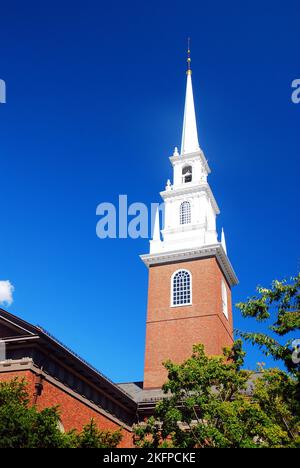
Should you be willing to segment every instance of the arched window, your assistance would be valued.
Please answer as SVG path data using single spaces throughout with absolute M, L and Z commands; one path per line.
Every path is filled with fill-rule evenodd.
M 191 207 L 190 202 L 186 201 L 184 201 L 180 206 L 180 224 L 187 224 L 191 223 Z
M 192 303 L 192 280 L 191 273 L 186 270 L 181 270 L 174 273 L 172 277 L 171 286 L 171 300 L 172 306 L 188 305 Z
M 192 181 L 192 166 L 188 165 L 190 166 L 185 166 L 182 170 L 182 181 L 183 183 L 187 183 Z
M 223 312 L 226 318 L 228 319 L 228 306 L 227 295 L 227 291 L 226 286 L 224 280 L 222 280 L 222 306 Z

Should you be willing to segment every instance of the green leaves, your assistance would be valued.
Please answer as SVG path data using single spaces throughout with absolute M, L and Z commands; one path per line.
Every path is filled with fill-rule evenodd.
M 260 321 L 270 319 L 271 323 L 269 327 L 270 332 L 282 337 L 289 334 L 294 334 L 295 339 L 300 337 L 295 333 L 300 331 L 300 272 L 296 277 L 292 277 L 289 283 L 285 280 L 282 281 L 274 280 L 270 289 L 259 287 L 257 288 L 258 296 L 251 298 L 246 303 L 238 303 L 236 306 L 241 310 L 243 317 L 253 317 Z M 300 364 L 292 361 L 292 357 L 293 349 L 291 345 L 293 338 L 282 344 L 271 336 L 261 333 L 239 333 L 241 337 L 255 345 L 258 345 L 267 356 L 271 356 L 276 360 L 281 360 L 285 365 L 287 370 L 291 373 L 298 379 L 300 388 Z
M 97 426 L 93 418 L 88 424 L 84 426 L 82 432 L 78 434 L 73 443 L 74 448 L 115 448 L 120 442 L 122 438 L 121 431 L 109 432 L 111 431 L 100 431 Z
M 276 280 L 272 282 L 271 288 L 269 289 L 261 287 L 257 287 L 258 296 L 253 297 L 244 303 L 239 303 L 235 305 L 241 310 L 243 317 L 254 317 L 259 321 L 267 320 L 271 315 L 271 307 L 275 305 L 279 320 L 289 312 L 293 312 L 296 323 L 293 325 L 288 325 L 286 329 L 283 327 L 280 333 L 285 334 L 294 329 L 295 324 L 299 329 L 300 301 L 300 272 L 296 277 L 292 277 L 289 284 L 286 280 L 280 281 Z
M 230 349 L 224 349 L 223 356 L 207 357 L 202 345 L 194 346 L 192 356 L 180 365 L 168 361 L 165 365 L 168 371 L 168 380 L 163 387 L 166 397 L 157 404 L 154 416 L 135 427 L 136 445 L 140 447 L 156 448 L 164 446 L 186 448 L 241 448 L 299 446 L 298 434 L 300 429 L 296 406 L 296 383 L 285 373 L 278 370 L 262 371 L 259 377 L 248 371 L 240 369 L 244 356 L 240 340 Z M 248 388 L 251 381 L 252 389 L 251 395 Z
M 280 441 L 276 442 L 281 446 L 296 447 L 300 447 L 300 402 L 297 395 L 298 390 L 297 388 L 298 384 L 296 380 L 291 378 L 288 374 L 278 369 L 269 369 L 267 370 L 262 370 L 261 377 L 256 382 L 252 397 L 253 401 L 257 402 L 267 416 L 270 422 L 268 429 L 273 436 L 275 442 L 280 436 Z
M 24 380 L 20 381 L 17 378 L 9 382 L 0 382 L 0 448 L 29 448 L 51 447 L 58 448 L 64 446 L 64 439 L 58 428 L 59 420 L 59 413 L 57 408 L 48 408 L 38 412 L 36 407 L 29 407 L 29 400 L 26 388 L 26 384 Z
M 30 407 L 26 384 L 25 380 L 14 379 L 8 382 L 0 382 L 0 448 L 113 448 L 117 446 L 122 438 L 121 432 L 100 431 L 92 419 L 80 432 L 73 430 L 67 433 L 62 433 L 59 427 L 60 420 L 59 407 L 46 408 L 39 412 L 35 406 Z

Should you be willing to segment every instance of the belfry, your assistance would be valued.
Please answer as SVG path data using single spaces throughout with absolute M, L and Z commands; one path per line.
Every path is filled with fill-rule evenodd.
M 170 159 L 173 169 L 173 183 L 168 181 L 165 190 L 160 193 L 164 203 L 164 214 L 163 225 L 161 230 L 159 211 L 156 216 L 153 238 L 150 242 L 150 253 L 140 256 L 149 269 L 148 301 L 144 377 L 144 389 L 160 388 L 165 381 L 167 376 L 162 363 L 168 359 L 179 363 L 191 355 L 193 344 L 202 343 L 208 355 L 222 354 L 222 347 L 233 344 L 233 328 L 231 294 L 231 289 L 238 281 L 227 255 L 223 228 L 219 242 L 216 226 L 216 217 L 220 211 L 208 182 L 208 176 L 211 172 L 207 161 L 199 143 L 193 94 L 190 50 L 188 50 L 186 92 L 181 147 L 180 153 L 176 147 Z

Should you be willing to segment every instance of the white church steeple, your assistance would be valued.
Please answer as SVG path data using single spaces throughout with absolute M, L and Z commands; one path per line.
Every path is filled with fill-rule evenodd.
M 212 191 L 208 182 L 208 177 L 211 172 L 208 163 L 202 150 L 199 145 L 191 75 L 191 66 L 190 50 L 188 50 L 188 64 L 181 149 L 180 154 L 176 146 L 173 155 L 169 158 L 173 168 L 173 182 L 168 181 L 164 191 L 160 193 L 164 203 L 164 213 L 162 230 L 160 230 L 158 213 L 156 219 L 153 239 L 150 243 L 150 254 L 141 256 L 146 265 L 168 261 L 212 255 L 216 255 L 220 262 L 225 261 L 227 272 L 230 276 L 229 283 L 236 284 L 237 279 L 228 259 L 226 251 L 225 236 L 222 232 L 221 243 L 218 239 L 216 224 L 216 217 L 220 212 Z

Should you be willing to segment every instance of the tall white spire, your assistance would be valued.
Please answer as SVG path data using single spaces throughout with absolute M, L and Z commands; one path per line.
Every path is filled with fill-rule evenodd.
M 188 56 L 187 61 L 188 65 L 187 74 L 187 79 L 186 92 L 185 103 L 184 116 L 182 137 L 181 150 L 181 154 L 186 154 L 195 152 L 199 150 L 198 134 L 197 129 L 195 110 L 193 94 L 192 81 L 191 74 L 192 76 L 191 63 L 190 52 L 190 48 L 188 45 Z

